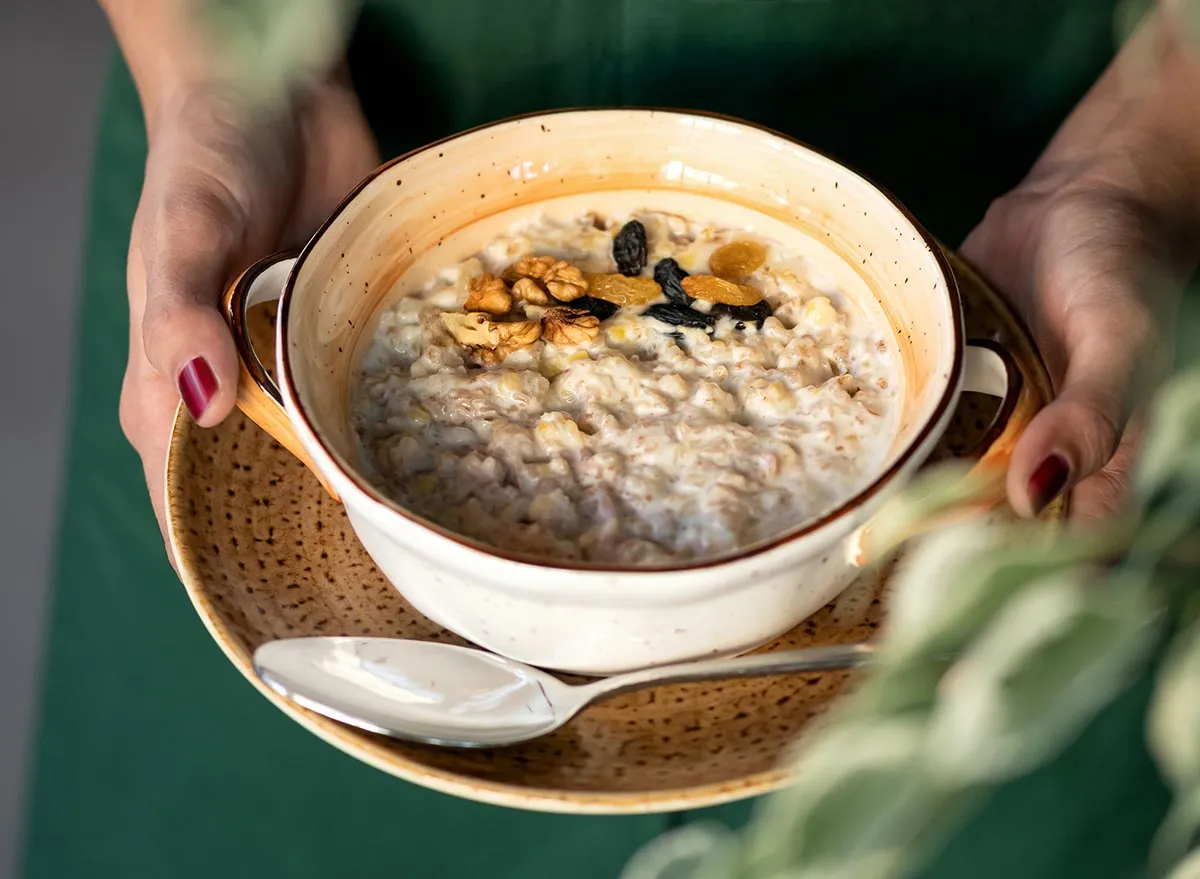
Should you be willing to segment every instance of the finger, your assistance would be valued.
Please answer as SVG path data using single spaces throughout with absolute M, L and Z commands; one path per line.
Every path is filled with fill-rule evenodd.
M 172 383 L 148 368 L 143 368 L 140 373 L 132 366 L 126 374 L 122 390 L 122 423 L 131 442 L 139 454 L 152 507 L 162 535 L 168 558 L 177 568 L 170 542 L 167 521 L 167 500 L 165 486 L 165 466 L 176 409 L 180 400 Z
M 310 103 L 308 112 L 301 115 L 302 136 L 309 147 L 305 152 L 302 175 L 305 185 L 294 204 L 285 229 L 284 241 L 291 246 L 302 244 L 351 190 L 381 162 L 378 148 L 362 113 L 357 96 L 349 89 L 326 86 Z
M 141 248 L 146 280 L 146 298 L 141 340 L 147 360 L 158 374 L 171 382 L 194 418 L 205 427 L 219 423 L 234 407 L 238 374 L 237 354 L 225 322 L 216 306 L 234 254 L 243 247 L 244 218 L 231 197 L 218 182 L 201 177 L 181 176 L 166 186 L 164 194 L 150 209 Z
M 1140 435 L 1128 425 L 1116 452 L 1106 465 L 1097 473 L 1080 481 L 1071 492 L 1070 511 L 1073 519 L 1104 521 L 1119 511 L 1125 502 L 1131 483 Z
M 135 221 L 127 269 L 127 278 L 132 319 L 130 323 L 129 356 L 121 390 L 119 416 L 123 432 L 140 457 L 153 510 L 162 534 L 169 562 L 178 570 L 168 536 L 166 514 L 165 465 L 172 427 L 179 402 L 179 395 L 173 383 L 156 372 L 146 359 L 143 348 L 140 322 L 145 300 L 145 277 L 143 261 L 138 244 L 141 221 L 139 216 Z
M 1106 466 L 1117 449 L 1127 418 L 1126 394 L 1135 368 L 1134 360 L 1149 331 L 1136 308 L 1110 308 L 1102 320 L 1082 314 L 1075 324 L 1087 327 L 1086 333 L 1075 340 L 1058 396 L 1033 419 L 1015 449 L 1007 478 L 1007 492 L 1013 507 L 1020 515 L 1035 515 L 1053 499 Z

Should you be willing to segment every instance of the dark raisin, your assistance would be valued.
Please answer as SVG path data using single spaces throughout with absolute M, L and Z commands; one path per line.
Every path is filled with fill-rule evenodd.
M 640 275 L 647 263 L 647 243 L 645 227 L 638 221 L 632 220 L 622 227 L 614 239 L 612 251 L 614 259 L 620 273 L 626 276 L 633 277 Z
M 592 297 L 585 296 L 576 299 L 569 303 L 571 307 L 583 309 L 603 321 L 611 317 L 619 310 L 620 306 L 610 302 Z
M 651 305 L 642 312 L 643 316 L 654 319 L 673 326 L 682 326 L 703 329 L 711 332 L 715 320 L 712 316 L 675 303 Z
M 693 300 L 684 290 L 681 284 L 682 279 L 687 277 L 688 273 L 680 267 L 674 259 L 666 258 L 657 263 L 654 270 L 654 278 L 670 301 L 681 306 L 690 305 Z
M 710 314 L 716 318 L 727 315 L 737 321 L 736 329 L 743 330 L 747 324 L 753 323 L 760 328 L 767 317 L 771 316 L 772 310 L 770 305 L 765 299 L 753 305 L 743 306 L 721 304 L 715 305 Z

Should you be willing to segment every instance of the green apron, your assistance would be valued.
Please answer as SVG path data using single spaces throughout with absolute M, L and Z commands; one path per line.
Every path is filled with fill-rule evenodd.
M 166 563 L 135 456 L 122 438 L 115 415 L 128 337 L 123 264 L 145 156 L 144 133 L 129 75 L 118 65 L 107 87 L 93 182 L 58 564 L 23 857 L 23 876 L 40 878 L 345 877 L 361 876 L 613 879 L 635 848 L 675 824 L 707 817 L 744 824 L 749 804 L 675 816 L 585 818 L 529 814 L 463 802 L 397 781 L 338 753 L 287 719 L 248 687 L 211 642 Z M 959 241 L 993 198 L 1018 181 L 1062 119 L 1113 53 L 1110 0 L 509 0 L 400 0 L 367 4 L 352 46 L 351 70 L 385 156 L 511 113 L 566 106 L 639 105 L 701 108 L 751 119 L 830 151 L 887 185 L 944 240 Z M 1145 679 L 1117 703 L 1055 764 L 1000 791 L 929 871 L 936 877 L 1116 877 L 1133 875 L 1166 799 L 1141 740 Z

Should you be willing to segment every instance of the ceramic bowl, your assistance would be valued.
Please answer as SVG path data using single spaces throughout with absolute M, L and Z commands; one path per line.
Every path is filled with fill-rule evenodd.
M 964 388 L 1006 397 L 999 436 L 978 465 L 998 489 L 1013 441 L 1033 412 L 1019 374 L 1000 350 L 966 341 L 957 281 L 941 249 L 899 203 L 858 173 L 808 147 L 747 123 L 692 113 L 591 109 L 517 118 L 467 132 L 394 160 L 375 171 L 334 212 L 298 256 L 278 255 L 249 268 L 226 294 L 226 311 L 244 366 L 238 401 L 245 412 L 310 467 L 345 508 L 354 531 L 381 571 L 421 614 L 478 645 L 537 666 L 594 675 L 750 649 L 793 627 L 843 591 L 859 570 L 862 531 L 887 495 L 907 480 L 934 449 Z M 829 512 L 767 542 L 721 557 L 650 568 L 540 560 L 483 545 L 425 520 L 384 497 L 361 473 L 348 411 L 351 380 L 380 308 L 397 284 L 466 255 L 451 250 L 481 242 L 533 209 L 571 211 L 620 205 L 714 214 L 733 224 L 751 222 L 766 234 L 802 235 L 838 276 L 840 287 L 888 321 L 900 351 L 905 379 L 897 430 L 882 467 L 866 488 Z M 275 382 L 256 355 L 245 328 L 248 307 L 279 297 Z

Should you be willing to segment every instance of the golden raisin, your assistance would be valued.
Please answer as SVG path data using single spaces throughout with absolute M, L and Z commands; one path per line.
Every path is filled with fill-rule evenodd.
M 685 292 L 693 298 L 726 305 L 743 306 L 754 305 L 763 299 L 761 293 L 754 288 L 709 275 L 692 275 L 682 279 L 681 284 Z
M 592 298 L 600 299 L 619 306 L 633 306 L 650 304 L 662 294 L 659 284 L 652 279 L 641 277 L 629 277 L 619 274 L 599 274 L 588 276 L 589 287 L 587 292 Z
M 712 274 L 723 279 L 737 281 L 750 275 L 765 263 L 767 254 L 766 248 L 757 242 L 746 240 L 738 240 L 720 247 L 711 254 L 709 264 Z

